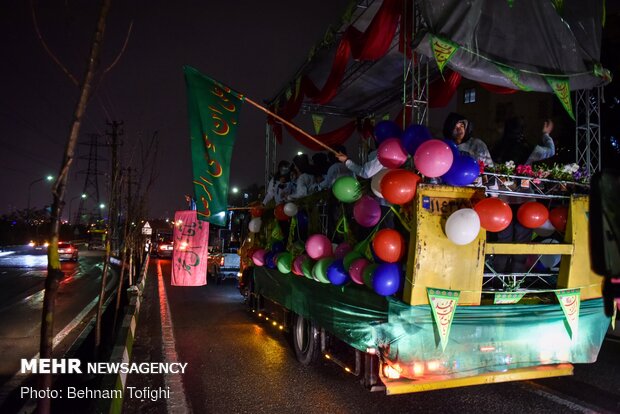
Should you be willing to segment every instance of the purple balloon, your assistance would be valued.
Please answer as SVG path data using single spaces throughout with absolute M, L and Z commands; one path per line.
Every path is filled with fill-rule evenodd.
M 344 242 L 338 245 L 334 251 L 334 255 L 336 259 L 340 259 L 344 258 L 344 256 L 352 250 L 352 248 L 348 243 Z
M 440 178 L 447 184 L 455 186 L 464 186 L 473 183 L 480 174 L 480 169 L 477 161 L 473 157 L 466 155 L 460 155 L 455 157 L 452 165 L 449 171 Z
M 408 155 L 399 138 L 388 138 L 379 145 L 377 152 L 377 158 L 384 167 L 391 169 L 399 168 L 407 161 Z
M 414 155 L 418 147 L 424 142 L 428 140 L 432 139 L 431 133 L 425 126 L 417 124 L 413 124 L 408 127 L 404 130 L 401 140 L 402 144 L 405 149 L 409 154 Z
M 364 195 L 355 203 L 353 211 L 353 215 L 355 219 L 361 226 L 366 227 L 372 227 L 376 225 L 379 221 L 381 217 L 381 211 L 379 203 L 373 198 L 367 195 Z

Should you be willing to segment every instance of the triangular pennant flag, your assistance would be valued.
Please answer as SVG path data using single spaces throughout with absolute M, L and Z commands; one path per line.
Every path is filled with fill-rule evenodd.
M 301 77 L 300 77 L 296 79 L 295 84 L 295 97 L 296 99 L 299 95 L 301 87 Z
M 298 217 L 294 216 L 291 219 L 291 223 L 290 223 L 288 239 L 287 250 L 290 251 L 293 249 L 293 244 L 295 240 L 296 240 L 295 235 L 297 224 L 297 218 Z
M 382 120 L 390 120 L 390 115 L 391 114 L 387 113 L 382 116 Z
M 580 289 L 567 289 L 565 290 L 560 290 L 555 292 L 563 311 L 567 322 L 569 326 L 569 334 L 572 340 L 576 338 L 578 331 L 578 327 L 580 308 Z
M 293 95 L 293 93 L 290 87 L 288 88 L 287 88 L 285 92 L 285 97 L 286 95 L 287 100 L 290 100 Z
M 312 120 L 314 128 L 316 134 L 319 134 L 322 125 L 325 118 L 325 116 L 324 115 L 312 114 Z
M 427 288 L 427 294 L 437 329 L 439 333 L 442 350 L 444 352 L 448 342 L 451 326 L 458 301 L 460 293 L 460 291 L 440 289 L 431 288 Z
M 496 65 L 499 71 L 509 80 L 522 91 L 531 91 L 531 88 L 524 84 L 520 80 L 520 73 L 517 69 L 510 67 L 502 65 Z
M 548 83 L 562 104 L 564 108 L 572 119 L 575 120 L 575 117 L 573 112 L 571 99 L 570 92 L 569 80 L 565 77 L 561 77 L 545 76 L 545 78 Z
M 460 47 L 455 43 L 432 35 L 431 42 L 431 47 L 437 64 L 439 68 L 442 74 L 445 66 L 453 55 L 458 49 Z
M 515 304 L 519 302 L 526 292 L 497 292 L 494 296 L 494 304 Z

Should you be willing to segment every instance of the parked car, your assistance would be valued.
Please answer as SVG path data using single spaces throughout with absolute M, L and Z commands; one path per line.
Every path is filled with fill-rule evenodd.
M 69 242 L 59 242 L 58 247 L 59 259 L 62 261 L 72 261 L 77 262 L 78 258 L 79 251 L 77 246 Z

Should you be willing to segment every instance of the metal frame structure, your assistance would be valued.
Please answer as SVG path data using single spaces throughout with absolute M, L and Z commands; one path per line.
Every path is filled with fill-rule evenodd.
M 596 172 L 601 170 L 601 104 L 602 86 L 591 90 L 579 90 L 575 91 L 575 106 L 576 138 L 575 143 L 576 159 L 576 163 L 586 170 L 588 176 L 592 176 Z

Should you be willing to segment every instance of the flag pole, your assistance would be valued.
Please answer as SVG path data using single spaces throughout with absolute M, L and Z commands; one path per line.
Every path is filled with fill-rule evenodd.
M 336 155 L 340 153 L 318 140 L 314 137 L 301 129 L 292 123 L 272 112 L 266 108 L 253 101 L 249 97 L 244 97 L 245 101 L 249 103 L 286 125 L 303 135 L 305 137 L 311 140 L 325 149 L 331 152 Z

